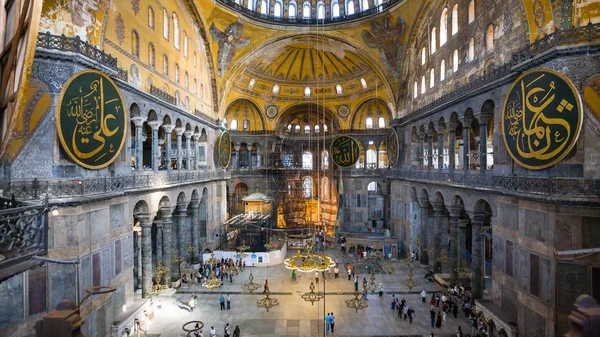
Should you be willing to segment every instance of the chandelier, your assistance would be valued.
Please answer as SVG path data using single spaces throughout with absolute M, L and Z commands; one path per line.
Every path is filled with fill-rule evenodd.
M 205 263 L 210 265 L 212 266 L 217 264 L 218 262 L 218 261 L 214 256 L 214 251 L 213 253 L 212 251 L 211 256 Z
M 465 258 L 461 263 L 459 267 L 454 270 L 458 273 L 458 275 L 461 277 L 470 277 L 471 275 L 471 271 L 467 266 L 467 262 Z
M 242 244 L 239 246 L 237 248 L 239 254 L 242 259 L 246 257 L 248 255 L 244 253 L 244 252 L 250 248 L 250 247 L 245 244 L 245 240 L 242 240 Z
M 243 290 L 252 293 L 261 287 L 260 285 L 254 282 L 253 281 L 254 277 L 253 277 L 252 273 L 250 273 L 249 280 L 249 282 L 243 286 L 242 287 Z
M 273 298 L 270 298 L 270 292 L 267 287 L 267 289 L 265 292 L 265 297 L 258 301 L 257 302 L 257 307 L 263 307 L 267 309 L 267 313 L 270 310 L 268 309 L 279 305 L 278 300 Z
M 279 245 L 275 243 L 273 243 L 272 237 L 270 237 L 267 244 L 265 244 L 265 249 L 266 247 L 267 251 L 270 251 L 274 249 Z
M 201 321 L 194 320 L 196 321 L 190 321 L 186 323 L 182 326 L 182 330 L 186 332 L 186 337 L 192 336 L 195 333 L 201 331 L 205 324 Z M 196 324 L 198 325 L 196 328 Z M 193 328 L 189 328 L 192 327 L 193 325 Z
M 214 272 L 211 272 L 210 275 L 209 279 L 205 281 L 202 285 L 203 286 L 207 288 L 212 290 L 219 287 L 223 284 L 220 280 L 217 279 Z
M 404 282 L 404 283 L 409 289 L 410 292 L 417 284 L 417 283 L 413 278 L 414 274 L 413 273 L 412 268 L 410 268 L 408 273 L 408 277 Z
M 374 274 L 371 274 L 370 281 L 370 283 L 366 286 L 367 290 L 373 293 L 377 289 L 377 285 L 375 283 L 375 278 Z
M 314 291 L 315 287 L 313 282 L 311 282 L 310 285 L 310 292 L 305 293 L 301 296 L 305 301 L 310 302 L 311 302 L 311 305 L 314 305 L 314 302 L 320 301 L 324 296 L 324 293 L 319 292 L 315 293 Z
M 298 251 L 297 254 L 283 261 L 287 269 L 294 269 L 302 272 L 323 271 L 328 269 L 334 266 L 336 264 L 334 262 L 329 256 L 317 254 Z
M 348 308 L 353 308 L 357 313 L 359 309 L 363 309 L 368 307 L 368 305 L 366 302 L 359 298 L 360 294 L 357 290 L 354 293 L 354 298 L 345 301 Z

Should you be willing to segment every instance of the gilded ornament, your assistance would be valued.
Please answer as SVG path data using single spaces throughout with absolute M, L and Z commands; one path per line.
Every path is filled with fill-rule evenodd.
M 332 160 L 337 166 L 345 168 L 350 167 L 354 165 L 358 159 L 360 155 L 360 150 L 359 143 L 353 138 L 349 136 L 342 135 L 335 138 L 332 143 L 330 149 Z

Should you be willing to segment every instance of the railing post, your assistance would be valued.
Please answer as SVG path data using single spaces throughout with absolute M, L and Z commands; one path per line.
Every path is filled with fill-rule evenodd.
M 32 183 L 33 196 L 35 200 L 36 199 L 38 198 L 39 180 L 36 178 L 35 177 Z
M 61 35 L 60 46 L 60 50 L 64 51 L 65 50 L 67 49 L 65 48 L 66 42 L 66 38 L 65 34 L 63 34 Z
M 49 31 L 48 30 L 45 34 L 45 40 L 46 48 L 49 49 L 50 47 L 50 41 L 51 35 Z
M 80 38 L 77 34 L 74 39 L 75 43 L 74 44 L 74 52 L 79 54 L 80 52 Z

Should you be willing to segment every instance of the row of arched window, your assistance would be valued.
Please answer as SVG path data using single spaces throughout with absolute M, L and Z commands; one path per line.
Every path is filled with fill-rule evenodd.
M 293 126 L 292 124 L 288 124 L 287 128 L 287 132 L 290 133 L 293 131 L 295 133 L 300 133 L 301 129 L 301 125 L 297 125 Z M 320 133 L 322 129 L 324 133 L 328 132 L 328 128 L 326 124 L 324 124 L 321 129 L 321 125 L 315 125 L 314 128 L 314 132 L 316 133 Z M 303 130 L 305 134 L 310 134 L 312 130 L 311 126 L 309 125 L 305 125 Z
M 238 130 L 238 123 L 237 119 L 232 119 L 230 123 L 230 130 Z M 250 122 L 248 119 L 244 119 L 242 125 L 242 130 L 249 130 L 250 128 Z
M 303 196 L 307 199 L 312 198 L 313 186 L 313 180 L 311 176 L 307 176 L 303 178 L 302 184 Z M 321 181 L 321 192 L 320 196 L 321 200 L 329 200 L 329 180 L 327 177 L 323 177 Z M 288 194 L 291 193 L 291 187 L 292 186 L 288 185 Z
M 249 80 L 248 86 L 248 90 L 252 91 L 253 90 L 256 83 L 256 80 L 253 78 Z M 280 90 L 280 86 L 276 84 L 272 87 L 272 94 L 274 95 L 278 95 Z M 336 92 L 339 96 L 343 94 L 343 90 L 342 86 L 338 84 L 335 87 Z M 304 88 L 304 96 L 306 97 L 310 97 L 311 95 L 311 88 L 307 86 L 307 87 Z M 367 89 L 367 83 L 365 79 L 361 77 L 360 81 L 364 91 Z
M 312 5 L 309 1 L 305 1 L 300 5 L 294 0 L 288 2 L 288 18 L 293 19 L 301 18 L 302 19 L 312 19 Z M 340 18 L 341 14 L 339 0 L 332 0 L 330 6 L 330 17 L 333 19 Z M 275 0 L 272 17 L 279 18 L 283 17 L 284 11 L 284 4 L 282 0 Z M 326 19 L 326 3 L 323 1 L 318 1 L 316 7 L 316 19 L 321 20 Z M 355 0 L 349 0 L 345 2 L 345 15 L 355 15 Z M 267 16 L 270 15 L 269 1 L 265 0 L 260 0 L 260 14 Z M 370 9 L 368 0 L 358 0 L 359 8 L 360 11 L 365 11 Z M 252 11 L 257 11 L 257 0 L 247 0 L 247 8 Z M 374 2 L 375 6 L 383 5 L 384 0 L 375 0 Z M 241 5 L 241 0 L 235 0 L 236 4 Z

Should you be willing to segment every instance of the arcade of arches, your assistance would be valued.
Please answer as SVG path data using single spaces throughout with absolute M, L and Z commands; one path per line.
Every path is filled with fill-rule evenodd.
M 218 298 L 187 279 L 207 258 L 202 253 L 233 253 L 244 238 L 253 252 L 269 253 L 264 245 L 279 234 L 289 256 L 303 236 L 322 230 L 336 248 L 331 254 L 342 271 L 351 264 L 376 275 L 389 296 L 405 297 L 417 307 L 421 285 L 431 293 L 459 284 L 469 290 L 479 336 L 563 336 L 571 325 L 569 314 L 583 293 L 600 303 L 600 1 L 500 0 L 147 0 L 113 1 L 5 0 L 0 8 L 2 59 L 0 110 L 1 114 L 0 300 L 0 336 L 34 336 L 36 322 L 58 306 L 66 308 L 77 302 L 85 336 L 127 337 L 136 321 L 147 331 L 152 320 L 168 317 L 155 306 L 154 295 L 182 314 L 172 321 L 196 317 L 181 310 L 192 292 L 200 293 L 205 328 L 218 321 L 244 321 L 242 335 L 302 335 L 301 327 L 322 335 L 321 310 L 315 318 L 296 294 L 306 290 L 308 277 L 290 285 L 284 266 L 251 267 L 260 283 L 268 277 L 282 305 L 269 319 L 288 321 L 269 325 L 255 311 L 217 316 L 210 308 Z M 383 324 L 364 324 L 341 312 L 338 319 L 341 335 L 430 335 L 426 311 L 419 306 L 414 326 L 389 318 L 383 306 L 371 301 L 362 318 Z M 328 279 L 327 301 L 337 312 L 348 309 L 338 294 L 350 294 L 351 286 Z M 239 275 L 219 290 L 236 297 L 245 282 Z M 467 321 L 453 318 L 439 332 L 450 336 L 458 326 L 471 327 Z M 151 333 L 170 337 L 183 333 L 155 324 Z M 404 286 L 409 269 L 417 274 L 419 291 Z M 87 293 L 107 284 L 115 291 L 86 299 Z M 245 296 L 239 307 L 254 308 L 256 296 Z M 374 252 L 363 261 L 357 252 Z M 99 78 L 87 84 L 85 74 Z M 338 252 L 343 241 L 348 256 Z

